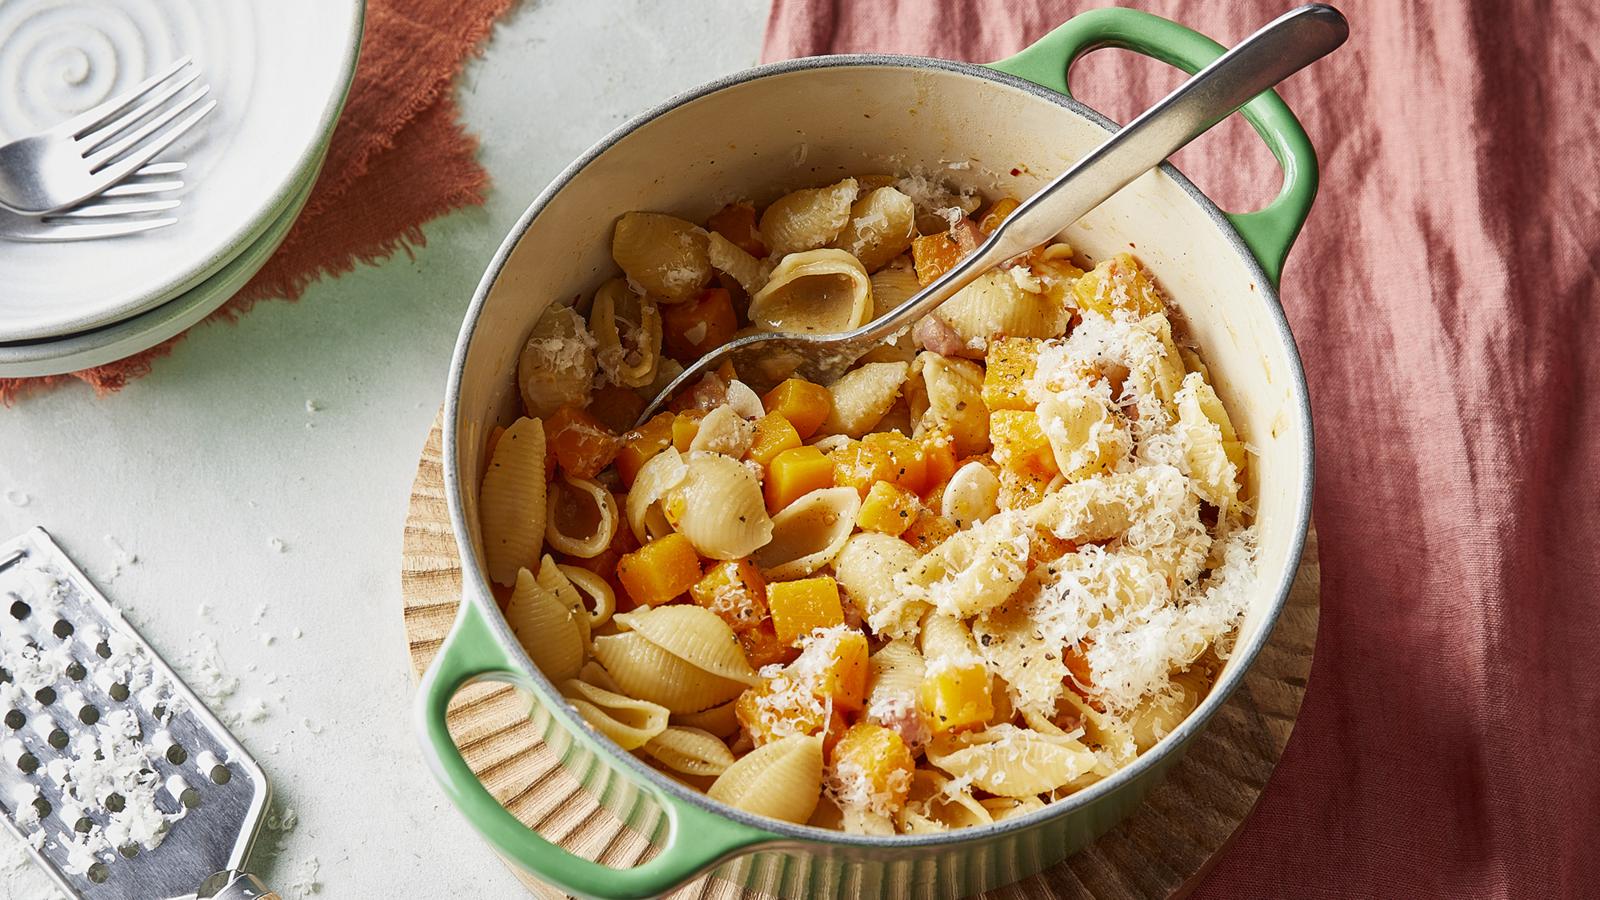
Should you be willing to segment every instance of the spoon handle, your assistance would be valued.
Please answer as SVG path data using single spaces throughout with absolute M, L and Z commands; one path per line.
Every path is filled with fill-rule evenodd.
M 1279 17 L 1218 58 L 1021 204 L 975 251 L 900 306 L 853 331 L 836 335 L 765 333 L 744 336 L 711 351 L 683 371 L 646 406 L 637 422 L 642 423 L 679 391 L 725 361 L 786 372 L 799 372 L 820 383 L 830 382 L 870 348 L 913 325 L 988 270 L 1047 241 L 1147 171 L 1261 93 L 1340 46 L 1349 35 L 1346 20 L 1335 8 L 1322 4 L 1308 4 Z
M 870 346 L 923 318 L 986 271 L 1045 242 L 1258 95 L 1340 46 L 1348 36 L 1348 23 L 1336 9 L 1324 4 L 1309 4 L 1286 13 L 1253 34 L 1208 65 L 1021 204 L 974 252 L 905 303 L 852 333 L 840 336 L 841 342 Z

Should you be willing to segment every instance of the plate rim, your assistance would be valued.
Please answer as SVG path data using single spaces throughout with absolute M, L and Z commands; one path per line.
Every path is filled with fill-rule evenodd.
M 271 258 L 299 217 L 313 189 L 325 157 L 326 146 L 307 176 L 296 182 L 297 191 L 277 217 L 270 221 L 256 238 L 209 277 L 153 309 L 101 327 L 56 338 L 22 343 L 0 343 L 0 378 L 31 378 L 63 375 L 125 359 L 192 328 L 233 297 Z M 21 359 L 7 359 L 15 354 Z
M 314 177 L 319 171 L 352 88 L 364 41 L 367 0 L 344 0 L 348 24 L 341 61 L 342 77 L 334 81 L 323 102 L 312 137 L 297 154 L 281 183 L 267 196 L 255 215 L 241 220 L 227 241 L 141 294 L 129 294 L 127 301 L 93 314 L 54 319 L 50 323 L 6 330 L 0 334 L 0 346 L 65 340 L 112 327 L 147 314 L 200 288 L 225 268 L 236 257 L 249 251 L 291 206 L 304 206 L 299 196 L 308 170 Z M 318 9 L 339 9 L 319 0 Z

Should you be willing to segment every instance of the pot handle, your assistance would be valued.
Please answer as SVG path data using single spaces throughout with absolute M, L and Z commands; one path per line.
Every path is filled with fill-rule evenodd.
M 428 764 L 452 802 L 498 853 L 550 884 L 576 896 L 618 899 L 652 897 L 677 887 L 715 863 L 753 845 L 778 839 L 775 835 L 720 817 L 673 797 L 648 784 L 636 781 L 636 786 L 651 793 L 668 817 L 668 833 L 656 856 L 640 865 L 622 870 L 583 859 L 528 828 L 491 795 L 468 766 L 445 726 L 448 703 L 459 688 L 478 681 L 501 681 L 538 694 L 532 682 L 501 642 L 478 604 L 464 599 L 451 631 L 420 684 L 416 713 Z M 609 751 L 585 728 L 568 727 L 573 736 L 603 760 Z
M 1161 61 L 1193 74 L 1220 56 L 1226 48 L 1202 34 L 1159 16 L 1127 8 L 1101 8 L 1077 15 L 1014 56 L 989 64 L 990 68 L 1005 72 L 1070 97 L 1068 74 L 1073 63 L 1085 53 L 1105 47 L 1128 49 Z M 1285 259 L 1312 206 L 1318 187 L 1318 166 L 1315 152 L 1305 130 L 1275 90 L 1256 96 L 1241 111 L 1268 145 L 1284 171 L 1280 193 L 1263 209 L 1246 213 L 1224 213 L 1276 287 Z

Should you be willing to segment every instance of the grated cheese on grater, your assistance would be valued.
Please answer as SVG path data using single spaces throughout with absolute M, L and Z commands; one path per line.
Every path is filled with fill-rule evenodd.
M 169 802 L 172 812 L 164 811 L 157 797 L 164 787 L 155 772 L 154 745 L 143 741 L 136 715 L 124 707 L 101 716 L 94 727 L 79 732 L 45 768 L 46 776 L 61 787 L 64 798 L 80 812 L 74 818 L 91 823 L 86 830 L 46 834 L 32 810 L 38 789 L 29 798 L 15 797 L 13 815 L 29 842 L 57 844 L 67 850 L 66 869 L 73 874 L 85 875 L 98 860 L 110 861 L 119 848 L 134 846 L 147 851 L 159 846 L 174 824 L 187 813 L 182 803 Z M 103 648 L 95 682 L 108 688 L 114 683 L 123 687 L 162 722 L 181 711 L 181 701 L 138 644 L 115 630 L 107 636 L 90 632 L 81 637 Z M 48 692 L 73 662 L 67 643 L 44 649 L 13 631 L 0 631 L 0 663 L 11 679 L 0 686 L 0 703 L 14 710 L 24 698 Z M 25 603 L 35 616 L 55 613 L 64 587 L 57 575 L 29 557 L 18 564 L 19 587 L 11 592 L 14 603 Z M 14 766 L 27 751 L 20 739 L 5 741 L 6 760 Z M 49 715 L 35 715 L 32 721 L 35 736 L 53 730 Z M 85 813 L 92 812 L 105 823 L 96 825 Z

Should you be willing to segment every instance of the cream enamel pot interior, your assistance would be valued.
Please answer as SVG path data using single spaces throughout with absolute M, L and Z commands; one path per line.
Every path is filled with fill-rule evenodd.
M 824 57 L 760 67 L 693 91 L 623 126 L 560 175 L 530 207 L 493 258 L 470 306 L 452 362 L 444 421 L 446 488 L 467 593 L 453 631 L 422 683 L 418 719 L 435 773 L 456 805 L 505 858 L 566 891 L 583 896 L 632 897 L 659 894 L 720 863 L 719 876 L 783 895 L 964 895 L 1028 876 L 1081 848 L 1127 815 L 1237 685 L 1273 628 L 1293 577 L 1309 519 L 1312 472 L 1310 412 L 1300 361 L 1277 297 L 1276 276 L 1315 194 L 1316 163 L 1305 134 L 1275 93 L 1255 99 L 1245 111 L 1285 167 L 1284 189 L 1268 209 L 1245 215 L 1225 215 L 1171 167 L 1148 173 L 1063 233 L 1072 245 L 1096 260 L 1133 247 L 1174 301 L 1184 328 L 1197 341 L 1238 430 L 1255 450 L 1249 485 L 1260 529 L 1260 583 L 1231 658 L 1210 695 L 1184 724 L 1130 767 L 1043 810 L 988 826 L 939 835 L 866 837 L 775 822 L 726 807 L 663 777 L 584 725 L 515 642 L 492 597 L 482 566 L 477 494 L 487 433 L 516 415 L 515 363 L 529 328 L 548 304 L 587 295 L 615 271 L 608 249 L 615 219 L 626 210 L 663 210 L 699 222 L 732 198 L 769 201 L 790 188 L 828 183 L 849 174 L 920 169 L 988 193 L 1024 197 L 1101 141 L 1111 123 L 1065 95 L 1065 70 L 1078 55 L 1100 46 L 1124 46 L 1194 71 L 1221 53 L 1221 46 L 1174 23 L 1131 10 L 1106 9 L 1080 15 L 1017 56 L 988 67 L 913 57 Z M 522 826 L 481 787 L 456 750 L 444 725 L 445 708 L 456 689 L 475 680 L 504 680 L 529 690 L 549 741 L 594 794 L 662 848 L 650 861 L 631 869 L 614 869 L 578 858 Z

